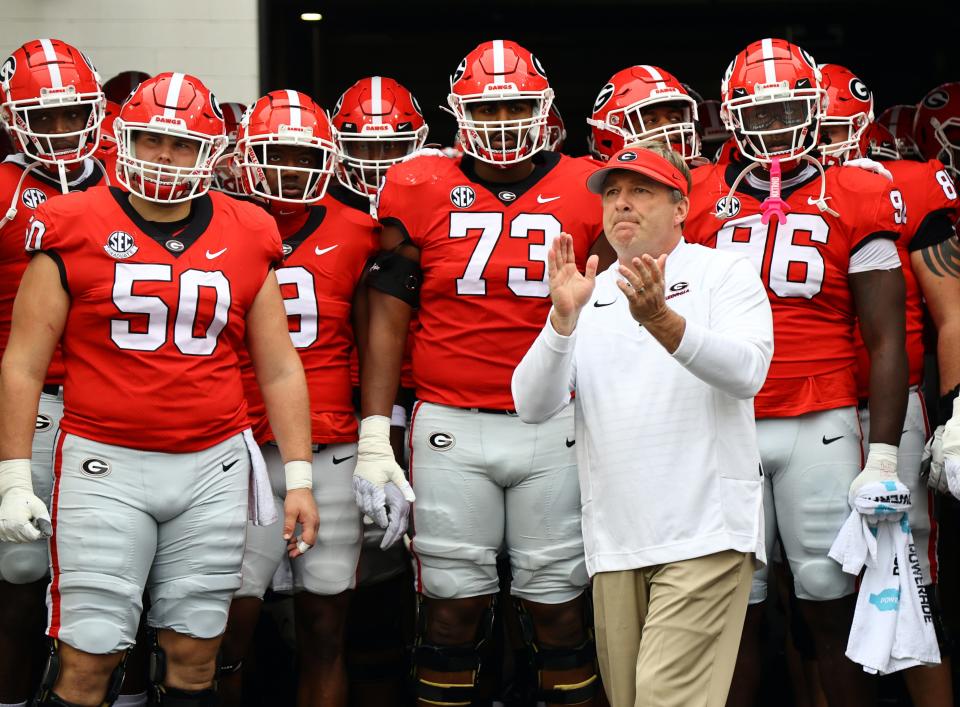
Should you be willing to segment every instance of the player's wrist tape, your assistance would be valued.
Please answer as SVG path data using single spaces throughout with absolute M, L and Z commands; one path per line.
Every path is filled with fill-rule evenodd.
M 391 421 L 389 417 L 382 415 L 371 415 L 361 420 L 359 434 L 361 438 L 380 437 L 385 438 L 389 443 L 389 437 Z
M 306 461 L 296 460 L 287 462 L 284 465 L 287 491 L 298 489 L 312 489 L 313 485 L 313 474 L 312 463 Z
M 0 461 L 0 498 L 12 489 L 21 489 L 33 493 L 32 480 L 31 459 L 12 459 Z
M 405 428 L 407 421 L 406 411 L 404 407 L 400 405 L 394 405 L 392 409 L 391 420 L 391 426 Z
M 938 407 L 938 424 L 943 425 L 951 418 L 954 413 L 954 401 L 960 397 L 960 384 L 944 395 L 940 397 Z
M 869 443 L 866 465 L 880 468 L 880 470 L 895 473 L 897 468 L 898 454 L 898 447 L 893 445 L 882 443 Z

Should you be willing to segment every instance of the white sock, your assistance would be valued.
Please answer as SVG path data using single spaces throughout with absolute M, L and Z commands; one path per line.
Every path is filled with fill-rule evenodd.
M 114 703 L 114 707 L 145 707 L 147 704 L 147 692 L 145 691 L 134 695 L 121 694 Z

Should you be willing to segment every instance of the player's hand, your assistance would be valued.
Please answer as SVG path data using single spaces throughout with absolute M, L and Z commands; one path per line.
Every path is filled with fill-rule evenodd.
M 52 526 L 48 510 L 45 505 L 33 492 L 30 459 L 15 459 L 0 462 L 0 537 L 0 541 L 22 543 L 35 541 L 52 535 Z
M 287 541 L 287 548 L 289 556 L 293 558 L 303 554 L 316 544 L 319 524 L 319 517 L 317 507 L 311 489 L 301 488 L 287 491 L 284 506 L 283 538 Z M 299 536 L 294 533 L 298 524 L 302 532 Z
M 947 485 L 951 494 L 960 500 L 960 398 L 956 398 L 953 403 L 952 417 L 945 423 L 942 438 L 942 448 L 944 467 L 944 474 L 947 480 Z
M 647 253 L 640 258 L 633 258 L 629 267 L 620 265 L 619 271 L 626 281 L 618 280 L 617 284 L 628 300 L 631 316 L 642 325 L 651 319 L 664 313 L 667 308 L 665 301 L 664 271 L 667 255 L 663 254 L 656 261 Z
M 380 548 L 385 550 L 391 547 L 402 538 L 408 527 L 411 504 L 405 497 L 402 491 L 393 482 L 389 482 L 384 485 L 385 502 L 388 515 L 388 523 Z
M 943 442 L 944 424 L 936 428 L 932 437 L 926 442 L 922 458 L 921 473 L 927 477 L 927 486 L 934 491 L 948 494 L 949 490 L 944 463 Z
M 848 495 L 848 502 L 851 508 L 857 508 L 856 499 L 861 492 L 873 495 L 885 487 L 889 487 L 891 482 L 895 483 L 899 481 L 897 474 L 897 447 L 890 444 L 870 443 L 866 462 L 863 469 L 850 485 Z
M 562 232 L 553 242 L 547 259 L 550 294 L 553 306 L 553 324 L 560 334 L 568 335 L 573 329 L 580 311 L 589 300 L 594 288 L 599 258 L 595 255 L 588 257 L 584 273 L 580 273 L 577 267 L 572 236 Z
M 415 496 L 400 467 L 396 462 L 390 442 L 390 419 L 385 416 L 374 415 L 363 419 L 360 424 L 360 431 L 356 466 L 354 471 L 353 484 L 356 502 L 361 511 L 372 519 L 380 528 L 387 528 L 389 524 L 384 487 L 387 483 L 393 483 L 401 493 L 402 497 L 411 503 L 415 500 Z

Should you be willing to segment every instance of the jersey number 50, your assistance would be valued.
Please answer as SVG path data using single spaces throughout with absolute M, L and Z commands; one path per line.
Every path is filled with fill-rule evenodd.
M 212 354 L 216 348 L 218 337 L 226 324 L 231 301 L 230 285 L 225 275 L 219 271 L 210 272 L 190 269 L 183 272 L 179 278 L 177 311 L 173 329 L 173 340 L 180 352 L 187 355 L 206 356 Z M 111 339 L 121 349 L 143 351 L 156 351 L 168 340 L 169 308 L 160 297 L 134 294 L 133 289 L 137 282 L 172 282 L 172 266 L 164 264 L 117 263 L 112 296 L 114 304 L 121 313 L 132 315 L 145 315 L 147 323 L 145 331 L 133 331 L 129 319 L 111 319 Z M 213 317 L 205 331 L 199 336 L 195 333 L 201 288 L 211 288 L 215 294 Z

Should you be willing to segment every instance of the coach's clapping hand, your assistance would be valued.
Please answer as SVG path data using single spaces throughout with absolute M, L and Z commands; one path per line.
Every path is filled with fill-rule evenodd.
M 645 325 L 651 320 L 661 316 L 667 311 L 663 273 L 667 255 L 662 255 L 656 260 L 646 253 L 641 258 L 633 257 L 630 267 L 619 265 L 619 272 L 627 281 L 618 280 L 617 285 L 627 298 L 631 315 L 640 325 Z
M 575 328 L 580 310 L 589 300 L 593 292 L 598 264 L 598 256 L 593 255 L 588 258 L 584 273 L 579 272 L 576 263 L 572 236 L 562 232 L 553 242 L 548 258 L 548 269 L 550 293 L 552 301 L 551 323 L 558 334 L 569 336 Z

